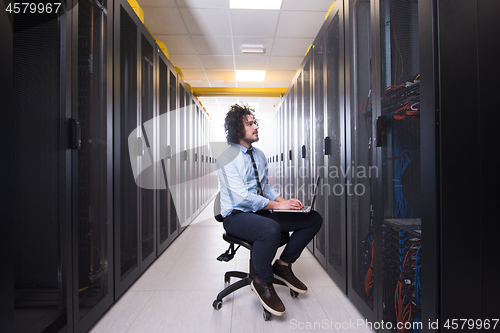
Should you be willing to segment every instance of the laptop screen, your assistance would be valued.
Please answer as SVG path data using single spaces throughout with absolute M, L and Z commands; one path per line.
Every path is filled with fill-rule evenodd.
M 315 203 L 316 197 L 318 190 L 320 178 L 318 175 L 316 182 L 312 201 L 311 205 L 311 209 L 314 209 L 314 205 Z

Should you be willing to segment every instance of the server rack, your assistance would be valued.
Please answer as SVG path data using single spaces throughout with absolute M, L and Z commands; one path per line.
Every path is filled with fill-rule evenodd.
M 154 86 L 154 69 L 157 65 L 154 40 L 128 3 L 115 2 L 115 78 L 115 115 L 114 119 L 115 139 L 115 173 L 121 181 L 115 183 L 115 254 L 116 266 L 115 279 L 115 298 L 119 297 L 156 258 L 156 220 L 155 207 L 156 193 L 151 184 L 157 183 L 155 172 L 158 165 L 152 163 L 154 157 L 154 131 L 149 131 L 144 127 L 152 123 L 156 114 Z M 152 132 L 153 137 L 147 137 Z
M 2 297 L 2 307 L 8 308 L 7 314 L 13 314 L 1 325 L 13 330 L 30 330 L 41 331 L 46 329 L 57 331 L 72 329 L 74 308 L 71 261 L 72 257 L 71 235 L 71 220 L 72 155 L 69 149 L 68 131 L 70 124 L 67 120 L 71 118 L 69 99 L 70 91 L 65 89 L 70 77 L 71 52 L 66 43 L 72 36 L 67 33 L 66 26 L 71 24 L 71 18 L 66 15 L 66 4 L 63 4 L 58 13 L 34 15 L 12 14 L 13 21 L 1 21 L 11 24 L 11 58 L 13 66 L 5 69 L 6 73 L 12 73 L 12 122 L 6 121 L 12 135 L 9 150 L 13 159 L 5 161 L 13 167 L 10 175 L 13 187 L 7 189 L 12 195 L 11 215 L 5 224 L 12 226 L 12 232 L 4 235 L 8 245 L 11 239 L 12 266 L 6 267 L 6 274 L 13 277 L 6 286 L 10 289 L 6 296 L 12 295 L 11 299 Z
M 327 263 L 327 271 L 342 291 L 346 292 L 346 228 L 345 221 L 346 217 L 345 208 L 346 197 L 356 195 L 355 190 L 346 180 L 347 173 L 351 172 L 351 163 L 347 163 L 345 159 L 345 99 L 341 97 L 345 96 L 344 27 L 344 13 L 342 2 L 338 2 L 332 8 L 328 18 L 324 24 L 324 31 L 319 33 L 324 35 L 325 50 L 324 54 L 323 67 L 325 102 L 325 136 L 324 140 L 325 162 L 325 168 L 328 176 L 324 181 L 326 200 L 326 236 L 328 240 Z
M 158 56 L 155 50 L 156 44 L 154 39 L 146 27 L 142 25 L 140 38 L 141 44 L 141 78 L 139 91 L 140 95 L 140 124 L 142 131 L 142 136 L 145 143 L 145 158 L 141 159 L 141 170 L 147 166 L 152 169 L 153 175 L 148 181 L 155 185 L 158 181 L 157 177 L 159 164 L 155 163 L 150 167 L 149 165 L 154 161 L 156 141 L 158 134 L 154 125 L 152 130 L 150 124 L 155 122 L 157 118 L 157 111 L 155 101 L 156 97 L 155 80 Z M 141 253 L 141 274 L 153 262 L 156 257 L 156 226 L 157 224 L 155 212 L 158 192 L 155 187 L 143 186 L 141 189 L 141 199 L 140 203 L 141 215 L 140 233 Z
M 159 47 L 155 46 L 158 54 L 158 113 L 159 119 L 157 131 L 158 135 L 157 153 L 161 161 L 158 166 L 162 169 L 156 173 L 160 176 L 158 180 L 159 184 L 158 189 L 160 189 L 157 198 L 157 233 L 158 237 L 157 248 L 157 255 L 161 254 L 177 236 L 177 215 L 174 200 L 175 190 L 170 188 L 170 185 L 174 186 L 175 177 L 172 177 L 172 170 L 175 170 L 175 136 L 175 126 L 171 126 L 175 121 L 175 111 L 176 94 L 175 83 L 176 81 L 175 70 Z
M 312 171 L 325 177 L 332 166 L 343 167 L 345 178 L 326 177 L 326 185 L 344 186 L 345 194 L 340 198 L 324 194 L 316 208 L 323 215 L 326 225 L 317 235 L 310 249 L 363 315 L 372 323 L 391 323 L 378 331 L 407 332 L 453 329 L 453 318 L 475 318 L 472 329 L 480 330 L 487 318 L 493 318 L 497 292 L 492 292 L 486 281 L 495 275 L 491 265 L 493 237 L 483 231 L 490 228 L 493 214 L 490 206 L 482 204 L 481 200 L 492 201 L 481 193 L 481 185 L 488 183 L 484 172 L 473 182 L 459 183 L 460 174 L 482 166 L 491 147 L 492 121 L 485 121 L 485 109 L 493 107 L 493 96 L 499 84 L 492 74 L 500 65 L 491 55 L 491 37 L 500 33 L 495 14 L 500 12 L 499 4 L 493 1 L 484 2 L 415 0 L 401 1 L 378 0 L 372 1 L 337 1 L 274 117 L 279 119 L 290 95 L 294 92 L 298 109 L 300 102 L 299 76 L 303 73 L 303 108 L 306 115 L 306 70 L 311 67 L 312 125 Z M 457 254 L 452 245 L 470 243 L 470 252 Z M 279 120 L 272 130 L 286 134 L 288 123 Z M 461 306 L 457 299 L 467 299 L 475 308 Z M 457 267 L 467 267 L 466 271 L 457 278 Z M 275 142 L 280 155 L 287 147 Z M 472 287 L 464 293 L 457 293 L 464 285 Z M 397 329 L 397 322 L 413 329 Z M 457 140 L 457 133 L 470 133 Z M 456 49 L 468 48 L 458 56 Z M 440 319 L 441 326 L 431 325 Z
M 349 264 L 347 284 L 347 293 L 350 299 L 367 319 L 372 322 L 376 321 L 375 285 L 374 274 L 378 268 L 375 264 L 375 244 L 378 240 L 374 233 L 373 210 L 374 201 L 373 184 L 378 178 L 378 168 L 374 168 L 373 116 L 372 107 L 371 33 L 371 1 L 359 1 L 354 4 L 344 4 L 346 21 L 346 51 L 348 55 L 345 60 L 346 92 L 346 160 L 350 164 L 353 171 L 348 176 L 347 180 L 362 193 L 347 197 L 347 260 Z
M 172 194 L 172 199 L 175 204 L 175 209 L 170 211 L 170 228 L 169 232 L 174 239 L 179 234 L 180 212 L 181 207 L 178 203 L 180 202 L 180 172 L 179 174 L 181 157 L 180 150 L 180 133 L 179 129 L 180 125 L 180 116 L 181 114 L 179 106 L 180 102 L 179 95 L 179 88 L 178 77 L 176 72 L 171 71 L 169 74 L 170 107 L 169 112 L 169 133 L 171 152 L 171 157 L 169 163 L 167 163 L 167 168 L 169 168 L 170 180 L 170 188 L 174 187 L 174 191 Z
M 3 102 L 4 107 L 8 110 L 13 110 L 13 75 L 12 70 L 14 61 L 13 56 L 13 14 L 7 12 L 3 2 L 0 6 L 0 29 L 2 33 L 0 36 L 0 42 L 4 46 L 0 52 L 0 57 L 5 60 L 0 64 L 0 70 L 4 74 L 2 82 L 0 84 L 0 98 Z M 0 281 L 0 292 L 3 296 L 3 302 L 0 302 L 0 321 L 4 324 L 4 328 L 8 331 L 14 331 L 14 325 L 11 319 L 14 317 L 14 291 L 12 287 L 14 280 L 12 272 L 3 275 Z M 9 164 L 2 166 L 2 171 L 5 176 L 4 191 L 8 194 L 9 200 L 1 200 L 2 218 L 6 221 L 12 220 L 13 214 L 13 194 L 14 182 L 13 180 L 14 168 L 13 164 Z M 13 148 L 14 135 L 12 125 L 14 122 L 13 112 L 8 112 L 5 117 L 1 127 L 4 139 L 0 146 L 7 160 L 13 160 L 14 153 Z M 12 245 L 12 240 L 6 240 L 0 246 L 0 251 L 5 254 L 2 263 L 6 267 L 13 267 L 14 263 Z M 14 228 L 12 224 L 7 223 L 4 227 L 4 232 L 8 235 L 12 235 Z
M 72 43 L 71 58 L 71 97 L 71 134 L 71 139 L 78 144 L 71 147 L 72 173 L 72 251 L 73 273 L 72 289 L 73 309 L 73 332 L 86 332 L 113 302 L 113 245 L 112 158 L 113 154 L 112 135 L 112 14 L 113 2 L 83 2 L 74 5 L 71 12 L 72 34 L 71 38 L 79 43 Z
M 315 209 L 324 218 L 324 222 L 320 230 L 314 238 L 314 254 L 322 265 L 326 268 L 327 254 L 327 220 L 326 201 L 328 193 L 325 193 L 325 182 L 328 177 L 328 173 L 325 163 L 325 156 L 327 152 L 325 149 L 325 140 L 326 136 L 325 129 L 325 117 L 326 113 L 325 106 L 324 62 L 325 42 L 325 38 L 324 34 L 319 34 L 316 38 L 311 49 L 312 55 L 311 71 L 312 75 L 312 97 L 313 101 L 312 116 L 314 126 L 312 144 L 313 142 L 314 155 L 312 171 L 314 178 L 319 177 L 320 179 L 315 205 Z
M 12 15 L 2 12 L 2 23 L 11 24 L 10 33 L 4 36 L 13 55 L 6 64 L 6 74 L 13 67 L 12 76 L 5 75 L 5 81 L 12 91 L 12 121 L 7 121 L 7 153 L 14 168 L 7 170 L 12 215 L 6 233 L 12 241 L 4 253 L 12 256 L 12 270 L 8 262 L 6 281 L 2 280 L 2 328 L 12 331 L 86 332 L 180 232 L 174 199 L 179 193 L 169 193 L 165 178 L 179 179 L 179 125 L 178 106 L 179 80 L 169 61 L 158 49 L 153 38 L 126 1 L 63 2 L 58 12 L 47 15 Z M 204 121 L 208 140 L 212 135 L 211 124 L 200 115 L 200 106 L 186 89 L 181 97 L 192 101 L 192 110 L 198 111 L 188 119 L 188 125 Z M 215 193 L 213 165 L 207 168 L 207 195 L 203 203 L 199 196 L 189 213 L 196 213 Z M 164 148 L 171 152 L 157 164 Z M 199 178 L 193 163 L 191 177 Z M 199 144 L 200 136 L 192 139 L 192 144 Z M 165 114 L 166 123 L 158 121 Z

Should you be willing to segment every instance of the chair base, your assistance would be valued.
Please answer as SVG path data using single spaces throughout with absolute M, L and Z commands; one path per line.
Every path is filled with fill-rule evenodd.
M 221 291 L 217 296 L 216 301 L 222 301 L 222 299 L 235 291 L 244 287 L 251 284 L 254 279 L 254 274 L 247 273 L 239 271 L 227 271 L 224 278 L 225 283 L 229 283 L 231 277 L 239 278 L 240 280 L 231 284 Z M 271 283 L 286 286 L 286 284 L 278 279 L 274 278 L 273 282 Z M 252 265 L 251 261 L 249 265 Z
M 229 285 L 219 293 L 213 303 L 213 307 L 217 310 L 221 309 L 223 298 L 236 291 L 250 284 L 254 280 L 255 274 L 252 258 L 252 254 L 250 254 L 249 266 L 250 270 L 248 273 L 239 271 L 229 271 L 225 273 L 224 280 L 225 283 L 230 283 L 231 276 L 232 277 L 241 279 Z M 243 240 L 224 232 L 223 239 L 230 243 L 230 248 L 217 259 L 223 261 L 228 261 L 232 259 L 240 245 L 252 251 L 252 243 Z M 289 237 L 288 233 L 283 233 L 280 245 L 281 246 L 287 243 Z M 264 318 L 266 321 L 271 319 L 272 317 L 271 313 L 264 308 Z M 278 279 L 274 278 L 272 282 L 274 284 L 286 286 L 286 284 Z M 290 290 L 291 297 L 297 297 L 298 293 L 291 289 Z M 238 244 L 238 247 L 234 250 L 234 244 Z

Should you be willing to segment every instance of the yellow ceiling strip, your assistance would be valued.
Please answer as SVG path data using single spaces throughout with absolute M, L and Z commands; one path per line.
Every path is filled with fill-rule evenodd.
M 237 87 L 193 87 L 192 89 L 194 96 L 213 97 L 219 97 L 217 96 L 226 97 L 280 97 L 286 93 L 287 88 L 275 88 Z

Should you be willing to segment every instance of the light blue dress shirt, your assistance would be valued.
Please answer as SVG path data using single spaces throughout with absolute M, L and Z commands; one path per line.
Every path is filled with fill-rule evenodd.
M 221 215 L 224 217 L 228 216 L 233 210 L 239 210 L 245 212 L 256 212 L 264 208 L 269 202 L 269 200 L 274 200 L 280 195 L 273 187 L 268 184 L 267 172 L 268 170 L 266 158 L 263 152 L 253 146 L 253 156 L 255 160 L 260 181 L 264 196 L 258 195 L 257 183 L 251 158 L 246 148 L 238 144 L 231 144 L 219 157 L 216 164 L 220 187 Z

